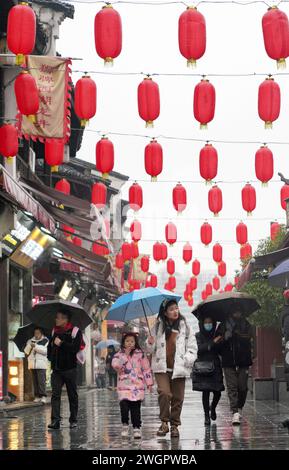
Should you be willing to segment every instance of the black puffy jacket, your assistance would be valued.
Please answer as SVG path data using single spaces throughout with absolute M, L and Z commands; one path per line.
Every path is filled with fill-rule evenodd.
M 72 338 L 72 329 L 60 334 L 54 333 L 49 343 L 48 348 L 48 358 L 51 362 L 51 366 L 52 370 L 68 370 L 73 369 L 77 367 L 77 353 L 79 352 L 82 341 L 82 334 L 79 329 L 75 337 L 76 338 Z M 54 344 L 54 341 L 57 336 L 63 342 L 59 347 Z
M 237 321 L 230 319 L 219 326 L 216 334 L 223 336 L 224 340 L 220 345 L 220 352 L 222 360 L 222 367 L 248 367 L 252 365 L 252 346 L 253 330 L 251 324 L 243 317 Z

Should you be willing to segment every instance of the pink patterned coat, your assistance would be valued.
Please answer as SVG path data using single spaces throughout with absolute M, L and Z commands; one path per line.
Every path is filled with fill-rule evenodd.
M 122 351 L 120 351 L 114 355 L 112 362 L 112 366 L 118 373 L 118 383 L 117 387 L 118 395 L 120 401 L 126 399 L 130 401 L 144 400 L 145 390 L 145 386 L 149 386 L 153 385 L 153 377 L 149 362 L 143 351 L 136 349 L 131 356 Z

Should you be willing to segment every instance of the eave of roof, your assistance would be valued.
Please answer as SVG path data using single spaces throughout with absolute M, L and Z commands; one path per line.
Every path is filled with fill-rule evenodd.
M 64 13 L 66 17 L 73 19 L 75 10 L 74 6 L 69 4 L 70 3 L 63 2 L 59 0 L 33 0 L 33 3 L 39 4 L 52 9 L 55 11 L 59 11 Z

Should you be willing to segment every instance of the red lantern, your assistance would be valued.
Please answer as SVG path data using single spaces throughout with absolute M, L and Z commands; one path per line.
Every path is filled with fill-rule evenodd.
M 255 157 L 255 169 L 256 177 L 262 182 L 262 186 L 266 186 L 271 178 L 272 179 L 274 173 L 274 169 L 273 154 L 269 148 L 264 145 L 256 152 Z
M 199 162 L 200 176 L 206 180 L 206 183 L 210 183 L 217 175 L 218 163 L 218 156 L 217 151 L 211 144 L 207 144 L 200 150 Z
M 281 189 L 280 194 L 281 205 L 284 210 L 286 210 L 286 199 L 289 199 L 289 185 L 285 184 L 284 184 Z
M 214 290 L 218 291 L 220 287 L 220 279 L 216 276 L 215 276 L 212 281 L 213 286 Z
M 206 290 L 203 290 L 201 294 L 203 302 L 204 301 L 205 301 L 207 297 L 207 295 Z
M 242 190 L 242 205 L 244 210 L 247 211 L 247 215 L 249 216 L 253 213 L 252 212 L 256 207 L 256 192 L 253 186 L 249 183 L 247 183 Z
M 142 208 L 143 204 L 143 195 L 142 188 L 139 184 L 135 182 L 129 189 L 129 200 L 130 208 L 135 211 L 139 211 Z
M 169 275 L 173 275 L 175 272 L 175 263 L 173 259 L 171 258 L 167 260 L 167 271 Z
M 197 277 L 191 277 L 190 280 L 189 284 L 190 288 L 192 291 L 197 289 Z
M 226 263 L 223 261 L 221 261 L 218 266 L 218 274 L 220 277 L 224 277 L 226 274 Z
M 125 242 L 122 244 L 121 251 L 122 257 L 124 262 L 131 260 L 132 256 L 132 248 L 131 243 L 127 242 Z
M 272 77 L 270 77 L 263 81 L 259 87 L 258 96 L 258 111 L 260 119 L 265 122 L 265 129 L 271 129 L 275 120 L 279 117 L 280 111 L 281 95 L 279 86 Z
M 167 259 L 168 255 L 168 251 L 167 247 L 165 243 L 161 243 L 161 260 L 163 260 L 163 261 Z
M 97 54 L 104 60 L 105 65 L 113 65 L 113 60 L 121 54 L 122 46 L 122 27 L 121 18 L 118 12 L 113 8 L 111 4 L 107 4 L 96 14 L 94 27 L 95 37 L 95 46 Z
M 194 276 L 198 276 L 200 273 L 200 263 L 196 258 L 192 264 L 192 272 Z
M 75 229 L 67 225 L 63 224 L 62 226 L 62 230 L 65 232 L 65 236 L 69 238 L 69 239 L 73 239 L 71 237 L 71 235 L 75 233 Z
M 79 246 L 80 248 L 82 245 L 82 240 L 78 237 L 74 237 L 73 239 L 73 243 L 75 246 Z
M 99 182 L 93 184 L 92 189 L 91 201 L 98 209 L 102 209 L 105 207 L 107 198 L 107 188 L 105 184 Z
M 153 257 L 156 262 L 158 262 L 162 260 L 162 244 L 160 242 L 156 242 L 153 246 Z
M 45 160 L 48 165 L 51 166 L 51 172 L 57 172 L 58 170 L 58 166 L 62 164 L 63 163 L 64 155 L 64 139 L 50 138 L 45 140 Z
M 218 216 L 219 213 L 222 209 L 223 202 L 222 201 L 222 190 L 215 185 L 209 190 L 208 197 L 208 202 L 210 211 L 213 212 L 214 216 Z
M 151 79 L 150 77 L 146 77 L 138 86 L 138 107 L 139 115 L 146 123 L 146 127 L 153 127 L 153 122 L 159 117 L 160 111 L 160 97 L 158 84 Z
M 108 138 L 104 137 L 99 141 L 97 142 L 96 147 L 96 169 L 101 172 L 104 179 L 108 178 L 109 174 L 113 170 L 114 164 L 114 147 L 112 142 Z
M 185 263 L 189 263 L 192 259 L 193 252 L 192 247 L 188 241 L 184 246 L 183 249 L 183 259 Z
M 186 291 L 185 290 L 183 295 L 185 300 L 188 301 L 192 298 L 190 294 Z
M 130 228 L 131 235 L 132 239 L 134 242 L 138 242 L 141 239 L 142 235 L 142 229 L 141 224 L 138 220 L 134 220 L 131 225 Z
M 239 245 L 244 245 L 247 241 L 248 237 L 247 228 L 246 224 L 245 224 L 241 221 L 236 227 L 236 235 L 237 243 L 241 244 Z
M 110 252 L 107 246 L 104 242 L 99 242 L 97 243 L 93 243 L 92 249 L 94 253 L 100 256 L 105 256 L 109 255 Z
M 181 14 L 179 18 L 178 29 L 179 49 L 181 54 L 187 59 L 187 66 L 195 66 L 197 60 L 201 58 L 204 54 L 206 49 L 206 24 L 204 16 L 194 7 L 187 7 L 186 11 Z
M 167 243 L 172 246 L 177 240 L 177 230 L 176 225 L 171 222 L 170 222 L 166 225 L 165 230 L 165 235 Z
M 0 154 L 4 157 L 8 159 L 9 159 L 16 156 L 18 152 L 18 133 L 16 127 L 11 124 L 4 124 L 4 125 L 0 127 Z
M 223 251 L 222 246 L 218 243 L 216 243 L 213 247 L 213 259 L 216 263 L 220 263 L 222 261 Z
M 248 243 L 244 244 L 246 245 L 241 246 L 240 251 L 240 258 L 242 261 L 247 260 L 247 259 L 252 257 L 252 248 L 250 244 Z
M 183 212 L 186 208 L 187 202 L 187 197 L 186 190 L 183 186 L 182 184 L 178 183 L 173 190 L 173 205 L 178 214 Z
M 122 253 L 118 253 L 115 258 L 115 264 L 116 268 L 120 270 L 122 269 L 124 265 L 124 261 Z
M 63 193 L 67 195 L 70 195 L 70 189 L 71 191 L 70 183 L 64 178 L 60 180 L 55 184 L 55 189 L 58 191 Z
M 94 117 L 96 113 L 97 101 L 97 90 L 95 82 L 89 76 L 85 75 L 80 79 L 76 82 L 75 88 L 75 92 L 74 105 L 76 114 L 80 120 L 81 127 L 85 127 L 89 120 Z
M 37 85 L 35 79 L 26 71 L 22 71 L 17 77 L 15 81 L 14 86 L 16 101 L 18 109 L 22 115 L 25 115 L 32 123 L 36 123 L 36 115 L 39 109 L 39 97 Z
M 156 288 L 158 283 L 158 280 L 156 275 L 152 274 L 151 273 L 150 280 L 151 287 Z
M 157 176 L 162 172 L 163 166 L 163 151 L 161 145 L 157 141 L 153 139 L 145 148 L 145 167 L 146 173 L 151 176 L 151 181 L 157 181 Z
M 141 287 L 141 282 L 137 280 L 134 280 L 134 282 L 133 286 L 134 290 L 139 290 Z
M 16 55 L 16 64 L 21 65 L 25 62 L 25 55 L 31 54 L 35 46 L 36 32 L 36 16 L 32 8 L 25 2 L 21 2 L 20 4 L 11 8 L 8 15 L 7 32 L 7 45 L 9 50 Z
M 132 258 L 135 259 L 139 257 L 139 251 L 138 244 L 134 242 L 132 242 L 131 245 L 131 250 Z
M 143 256 L 141 259 L 141 270 L 146 273 L 147 272 L 149 271 L 149 267 L 150 261 L 148 256 Z
M 188 306 L 191 307 L 192 307 L 194 303 L 194 299 L 192 298 L 191 297 L 188 301 Z
M 270 236 L 271 240 L 275 240 L 276 238 L 279 234 L 281 227 L 281 225 L 277 222 L 271 222 L 270 227 Z
M 170 290 L 174 290 L 176 287 L 176 278 L 173 276 L 171 276 L 170 278 L 169 276 L 168 283 Z
M 273 6 L 268 9 L 267 13 L 265 13 L 262 19 L 262 25 L 264 42 L 265 48 L 267 53 L 270 58 L 277 61 L 277 68 L 286 68 L 286 59 L 289 55 L 289 25 L 288 18 L 285 12 L 279 10 L 277 6 Z
M 233 290 L 233 286 L 232 283 L 227 283 L 224 289 L 225 292 L 229 292 Z
M 147 279 L 145 283 L 145 288 L 147 288 L 151 287 L 151 284 L 149 279 Z
M 212 295 L 213 291 L 213 288 L 211 283 L 207 283 L 206 286 L 206 292 L 207 296 L 208 296 Z
M 200 124 L 200 129 L 207 129 L 207 124 L 213 120 L 215 112 L 215 89 L 213 85 L 208 80 L 204 79 L 196 85 L 194 92 L 194 114 L 195 118 Z
M 206 246 L 207 246 L 211 243 L 212 239 L 212 227 L 208 222 L 204 222 L 202 226 L 201 227 L 200 234 L 202 243 Z

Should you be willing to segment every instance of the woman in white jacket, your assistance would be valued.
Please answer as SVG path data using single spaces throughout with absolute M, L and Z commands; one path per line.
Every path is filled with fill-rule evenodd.
M 32 374 L 34 390 L 34 395 L 35 397 L 34 402 L 39 402 L 46 403 L 46 371 L 48 362 L 47 357 L 47 349 L 49 341 L 44 335 L 40 327 L 35 327 L 34 332 L 33 338 L 29 339 L 24 350 L 25 353 L 28 357 L 28 368 L 31 370 Z
M 155 375 L 158 389 L 160 413 L 161 425 L 157 433 L 158 436 L 165 436 L 169 431 L 169 422 L 171 426 L 171 437 L 177 438 L 179 435 L 178 427 L 181 423 L 180 418 L 184 397 L 186 377 L 190 375 L 194 361 L 197 355 L 197 349 L 195 337 L 185 318 L 181 315 L 176 300 L 167 300 L 162 303 L 157 320 L 152 333 L 147 342 L 148 350 L 152 355 L 152 369 Z

